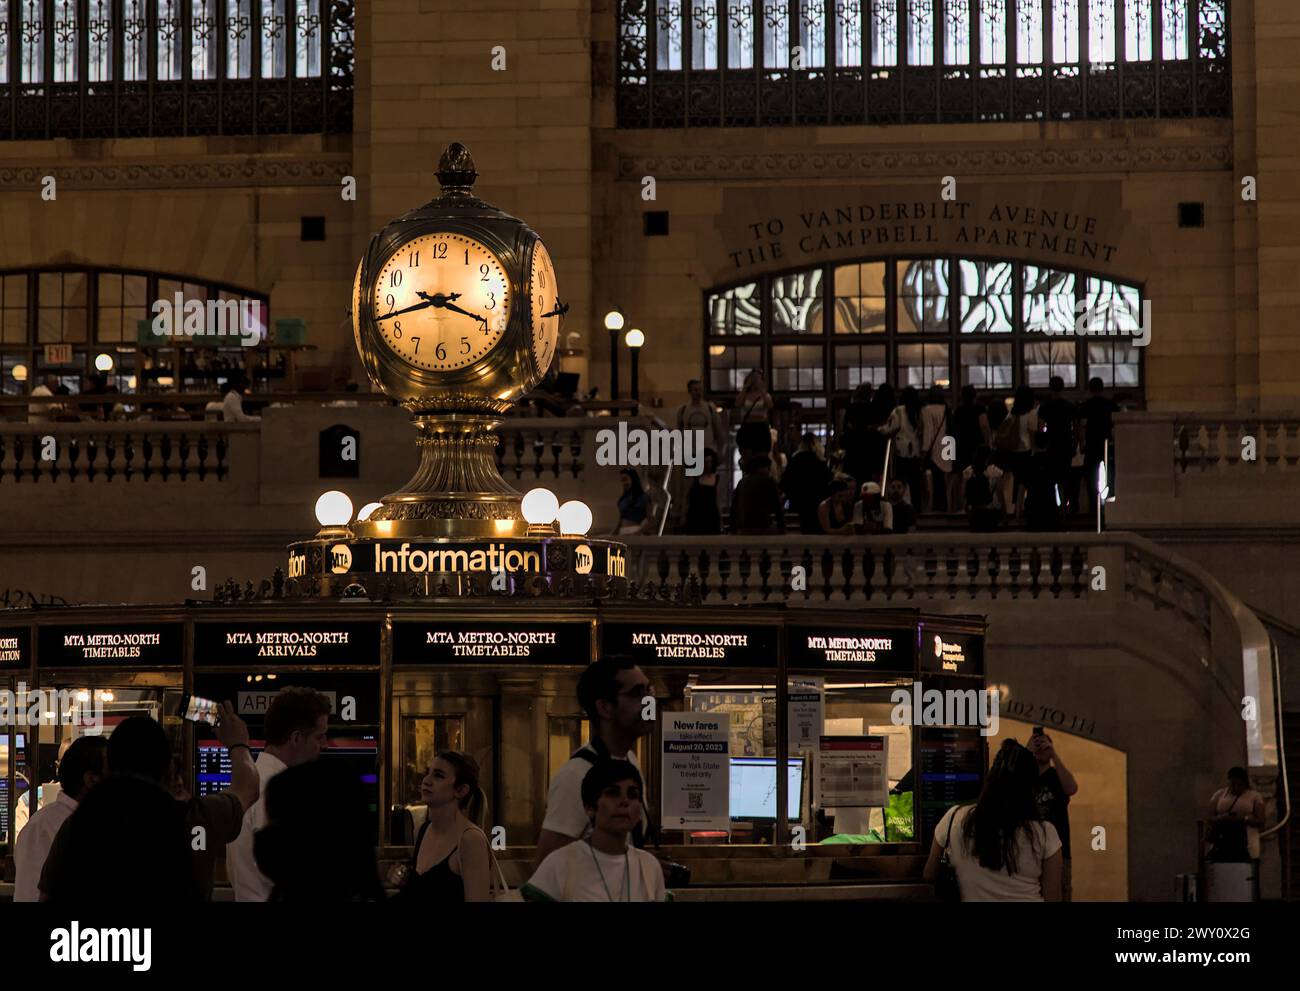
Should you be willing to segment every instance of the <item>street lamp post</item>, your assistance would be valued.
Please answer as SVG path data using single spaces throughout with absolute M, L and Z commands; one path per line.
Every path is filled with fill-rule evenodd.
M 618 332 L 624 327 L 624 318 L 621 312 L 616 309 L 610 311 L 605 315 L 604 324 L 609 333 L 610 347 L 610 398 L 616 401 L 619 397 L 619 369 Z
M 625 337 L 625 342 L 631 351 L 631 398 L 635 401 L 639 401 L 639 373 L 638 364 L 639 352 L 645 341 L 645 335 L 640 329 L 634 328 L 628 331 Z

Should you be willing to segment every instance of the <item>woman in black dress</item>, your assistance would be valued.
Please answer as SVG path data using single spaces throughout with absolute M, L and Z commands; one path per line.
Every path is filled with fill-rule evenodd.
M 717 535 L 722 532 L 718 493 L 717 455 L 712 449 L 705 449 L 703 456 L 703 470 L 701 475 L 693 479 L 688 494 L 683 533 L 694 535 Z
M 485 902 L 490 900 L 491 861 L 487 839 L 481 828 L 486 806 L 485 795 L 480 787 L 478 765 L 471 756 L 453 751 L 442 751 L 436 755 L 421 785 L 421 796 L 428 806 L 427 818 L 418 832 L 411 860 L 407 866 L 401 898 L 440 903 Z

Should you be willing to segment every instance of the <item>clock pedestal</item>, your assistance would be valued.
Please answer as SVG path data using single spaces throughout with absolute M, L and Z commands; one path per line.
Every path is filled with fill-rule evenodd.
M 502 421 L 491 414 L 457 413 L 427 413 L 414 416 L 420 463 L 413 477 L 399 490 L 386 496 L 367 521 L 353 524 L 352 531 L 359 536 L 392 537 L 523 537 L 528 527 L 520 512 L 521 495 L 502 478 L 496 465 L 497 429 Z

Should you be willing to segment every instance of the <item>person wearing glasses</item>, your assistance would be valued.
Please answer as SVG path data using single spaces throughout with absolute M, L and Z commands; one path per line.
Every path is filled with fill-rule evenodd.
M 548 793 L 546 813 L 538 840 L 534 868 L 538 867 L 552 852 L 589 836 L 592 826 L 583 798 L 583 781 L 594 764 L 603 759 L 626 760 L 639 770 L 634 751 L 638 738 L 650 731 L 653 721 L 643 718 L 644 700 L 653 694 L 647 677 L 630 657 L 610 656 L 597 660 L 582 673 L 577 686 L 578 701 L 590 719 L 591 737 L 554 775 Z M 647 817 L 642 803 L 631 830 L 632 844 L 639 848 L 644 846 Z

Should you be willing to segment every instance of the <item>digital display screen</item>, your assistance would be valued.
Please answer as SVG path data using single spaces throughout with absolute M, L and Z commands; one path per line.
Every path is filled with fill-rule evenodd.
M 320 759 L 341 762 L 354 769 L 358 779 L 377 804 L 378 786 L 378 741 L 376 736 L 365 735 L 357 737 L 341 737 L 329 739 Z M 217 793 L 230 787 L 232 771 L 230 753 L 218 740 L 197 740 L 195 773 L 197 793 L 200 797 Z M 265 740 L 249 740 L 249 747 L 254 759 L 265 749 Z
M 746 820 L 776 820 L 777 761 L 775 757 L 733 757 L 730 762 L 730 818 Z M 802 802 L 804 771 L 804 759 L 791 757 L 787 766 L 787 818 L 792 821 L 799 821 Z

